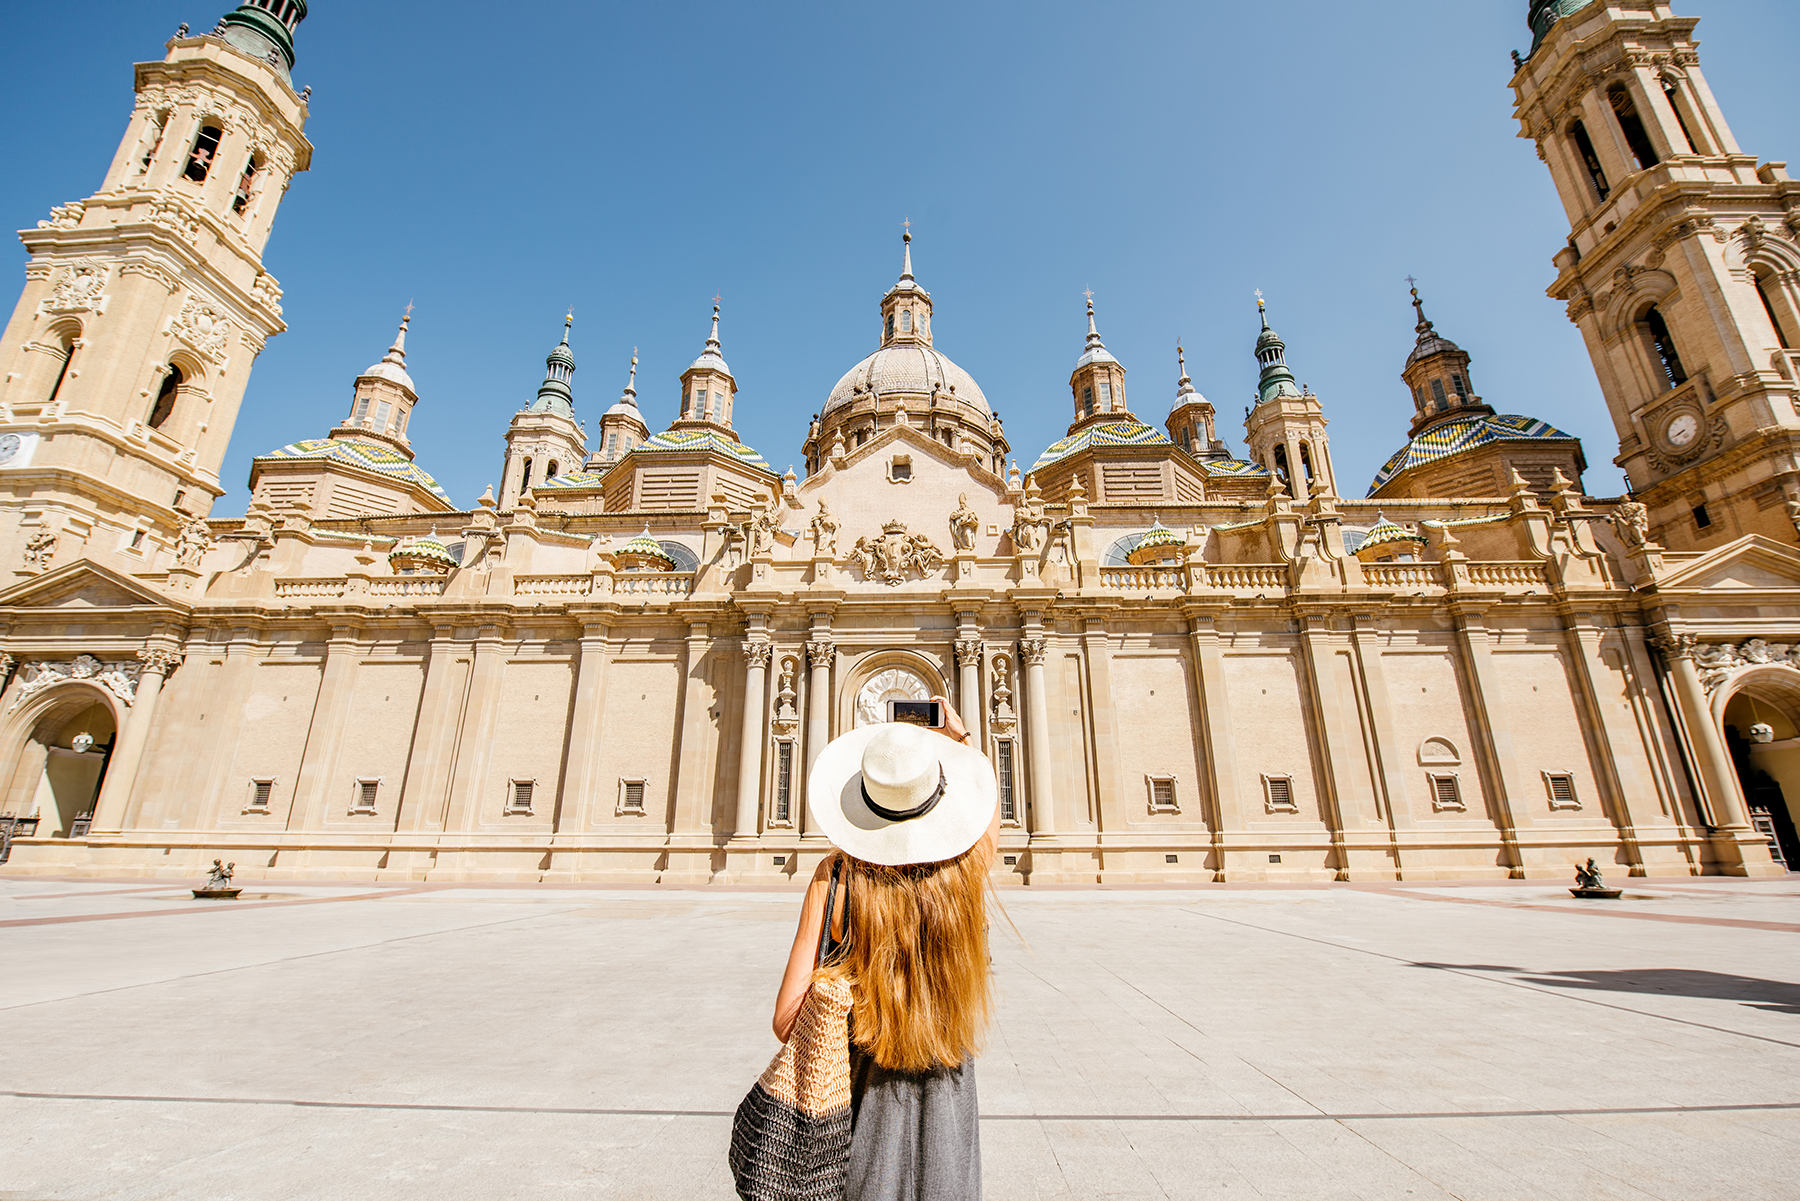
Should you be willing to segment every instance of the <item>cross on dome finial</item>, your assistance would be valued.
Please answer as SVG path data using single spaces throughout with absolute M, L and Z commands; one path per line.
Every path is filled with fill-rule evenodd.
M 1417 315 L 1417 322 L 1415 329 L 1422 339 L 1433 331 L 1433 323 L 1428 320 L 1423 312 L 1422 301 L 1418 292 L 1416 279 L 1409 275 L 1406 280 L 1410 287 L 1413 306 Z
M 409 297 L 409 302 L 405 310 L 403 320 L 409 320 L 414 307 L 413 301 Z

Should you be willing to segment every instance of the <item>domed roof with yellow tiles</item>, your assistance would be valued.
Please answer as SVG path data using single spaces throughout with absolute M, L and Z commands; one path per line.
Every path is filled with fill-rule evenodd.
M 1378 521 L 1354 548 L 1355 553 L 1385 546 L 1403 543 L 1422 544 L 1427 541 L 1424 537 L 1391 520 L 1386 518 L 1384 514 L 1378 513 Z
M 459 561 L 446 544 L 434 532 L 429 535 L 402 541 L 389 552 L 390 563 L 407 560 L 425 561 L 450 567 L 459 566 Z
M 403 455 L 380 446 L 351 439 L 326 439 L 301 440 L 255 458 L 255 462 L 298 461 L 332 461 L 405 481 L 422 487 L 448 504 L 450 498 L 435 479 Z
M 680 451 L 710 450 L 733 458 L 745 465 L 772 475 L 777 475 L 770 464 L 754 449 L 716 430 L 691 428 L 666 430 L 656 434 L 632 449 L 631 454 L 651 454 Z
M 1369 490 L 1371 495 L 1400 473 L 1476 447 L 1504 441 L 1580 441 L 1576 437 L 1530 416 L 1508 414 L 1488 416 L 1469 416 L 1450 419 L 1427 429 L 1412 439 L 1389 459 L 1376 474 Z
M 1103 422 L 1088 426 L 1052 444 L 1038 458 L 1031 470 L 1037 471 L 1090 447 L 1111 446 L 1174 446 L 1161 432 L 1138 420 Z

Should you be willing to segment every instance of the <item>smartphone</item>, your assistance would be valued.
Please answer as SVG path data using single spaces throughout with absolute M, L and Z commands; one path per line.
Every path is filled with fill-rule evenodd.
M 888 721 L 906 723 L 936 729 L 942 729 L 946 726 L 943 705 L 937 701 L 896 700 L 888 700 Z

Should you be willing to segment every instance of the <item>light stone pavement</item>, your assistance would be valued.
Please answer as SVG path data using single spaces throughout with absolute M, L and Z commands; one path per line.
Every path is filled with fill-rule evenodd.
M 998 1019 L 979 1069 L 987 1198 L 1606 1199 L 1800 1199 L 1800 879 L 1631 881 L 1621 903 L 1578 902 L 1546 883 L 1003 892 L 1023 944 L 997 921 Z M 168 883 L 0 878 L 0 1200 L 137 1201 L 732 1197 L 724 1156 L 731 1111 L 774 1049 L 768 1013 L 798 902 L 793 891 L 252 884 L 235 907 L 194 902 Z

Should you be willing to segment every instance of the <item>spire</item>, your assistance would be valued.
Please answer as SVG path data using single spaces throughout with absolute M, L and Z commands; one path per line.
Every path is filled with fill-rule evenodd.
M 637 347 L 634 347 L 630 363 L 628 382 L 621 396 L 621 402 L 636 407 L 635 375 L 638 363 Z
M 1268 323 L 1265 301 L 1259 289 L 1256 294 L 1261 330 L 1256 342 L 1256 356 L 1262 367 L 1259 383 L 1259 404 L 1281 397 L 1297 398 L 1303 395 L 1285 361 L 1285 344 Z
M 1088 294 L 1086 303 L 1088 328 L 1086 342 L 1087 349 L 1105 348 L 1097 331 L 1095 319 L 1095 314 L 1091 291 Z
M 1412 302 L 1418 318 L 1415 328 L 1421 342 L 1433 331 L 1433 323 L 1428 320 L 1423 313 L 1422 302 L 1416 285 L 1417 281 L 1410 276 L 1406 279 L 1411 289 Z
M 713 308 L 711 331 L 706 343 L 706 350 L 714 354 L 721 354 L 721 345 L 719 339 L 720 297 L 716 296 Z
M 1096 362 L 1117 363 L 1116 358 L 1110 354 L 1097 330 L 1092 290 L 1084 291 L 1086 299 L 1087 331 L 1084 351 L 1076 365 L 1076 371 Z
M 536 412 L 554 412 L 573 419 L 572 375 L 575 369 L 575 362 L 569 342 L 572 328 L 573 313 L 571 308 L 566 318 L 562 339 L 546 358 L 546 375 L 530 410 Z
M 903 222 L 904 229 L 903 236 L 903 268 L 900 278 L 901 282 L 911 283 L 916 282 L 914 278 L 910 252 L 910 218 Z
M 394 342 L 384 356 L 382 362 L 391 363 L 405 369 L 405 341 L 410 321 L 410 313 L 413 306 L 409 301 L 406 313 L 402 319 Z
M 307 0 L 288 0 L 285 6 L 272 0 L 247 0 L 221 19 L 215 34 L 234 47 L 253 58 L 269 62 L 284 79 L 288 79 L 295 62 L 293 34 L 307 14 Z M 284 17 L 271 10 L 284 11 Z
M 1177 347 L 1178 364 L 1180 372 L 1178 382 L 1178 394 L 1177 405 L 1183 404 L 1183 398 L 1195 394 L 1196 390 L 1185 366 L 1184 350 L 1178 340 Z

